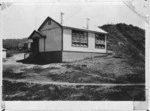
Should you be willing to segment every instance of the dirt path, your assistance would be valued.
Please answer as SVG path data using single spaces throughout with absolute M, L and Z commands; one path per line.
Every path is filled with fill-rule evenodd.
M 65 67 L 64 69 L 68 70 L 66 71 L 71 70 L 69 71 L 74 72 L 81 73 L 87 75 L 91 77 L 103 79 L 109 80 L 110 79 L 109 75 L 108 77 L 104 77 L 95 73 L 91 72 L 87 72 L 79 69 L 77 69 L 70 67 L 62 66 L 67 64 L 55 64 L 41 65 L 25 64 L 19 63 L 15 61 L 22 58 L 23 58 L 23 54 L 19 54 L 14 56 L 10 58 L 8 58 L 8 59 L 4 64 L 7 66 L 12 65 L 12 66 L 9 67 L 11 67 L 13 68 L 16 67 L 19 71 L 23 68 L 24 69 L 29 69 L 34 68 L 35 65 L 37 68 L 32 70 L 37 70 L 39 66 L 39 69 L 43 69 L 44 72 L 45 70 L 45 68 L 52 68 L 50 67 L 56 68 L 60 68 L 62 72 L 56 72 L 58 73 L 65 73 L 65 71 L 63 72 L 63 67 Z M 131 86 L 146 85 L 143 83 L 137 84 L 133 83 L 135 84 L 123 84 L 115 83 L 117 84 L 109 83 L 74 83 L 54 81 L 45 80 L 46 76 L 44 78 L 40 78 L 40 82 L 38 78 L 38 80 L 24 79 L 17 79 L 3 78 L 3 80 L 6 80 L 14 82 L 21 82 L 28 83 L 43 84 L 43 85 L 50 84 L 59 85 L 76 86 Z M 34 76 L 33 77 L 34 79 Z
M 138 84 L 114 84 L 110 83 L 112 84 L 108 83 L 104 83 L 100 84 L 94 83 L 74 83 L 62 82 L 58 82 L 44 81 L 39 82 L 39 81 L 28 80 L 22 79 L 17 79 L 19 80 L 13 79 L 6 78 L 2 79 L 5 80 L 13 82 L 17 82 L 30 83 L 38 84 L 45 85 L 49 85 L 47 84 L 54 85 L 58 85 L 73 86 L 144 86 L 145 84 L 144 83 Z

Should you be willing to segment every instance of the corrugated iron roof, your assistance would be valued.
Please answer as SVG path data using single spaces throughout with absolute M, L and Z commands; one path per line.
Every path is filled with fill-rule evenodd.
M 90 26 L 88 29 L 83 27 L 78 27 L 66 25 L 63 24 L 62 26 L 65 28 L 72 29 L 77 29 L 90 32 L 102 33 L 107 34 L 107 32 L 95 26 L 94 28 L 94 26 Z
M 108 34 L 107 32 L 97 26 L 94 25 L 90 23 L 89 26 L 88 30 L 86 27 L 81 26 L 80 22 L 79 24 L 73 24 L 73 22 L 65 22 L 62 24 L 61 24 L 57 21 L 51 18 L 52 17 L 47 17 L 46 19 L 39 28 L 38 30 L 40 30 L 40 29 L 44 24 L 47 20 L 52 20 L 58 24 L 59 25 L 63 27 L 64 28 L 73 29 L 77 29 L 90 32 L 95 32 L 99 33 Z
M 94 32 L 107 34 L 107 32 L 103 30 L 97 26 L 96 26 L 91 23 L 89 23 L 89 28 L 88 29 L 80 24 L 81 23 L 77 24 L 73 24 L 72 22 L 64 22 L 63 24 L 59 24 L 63 26 L 63 28 L 76 29 L 82 30 L 90 32 Z

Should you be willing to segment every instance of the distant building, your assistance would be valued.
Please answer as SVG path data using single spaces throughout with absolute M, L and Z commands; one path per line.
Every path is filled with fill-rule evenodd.
M 3 58 L 7 58 L 7 50 L 3 48 L 2 54 L 3 52 Z
M 95 26 L 96 27 L 90 27 L 86 28 L 70 26 L 56 22 L 56 21 L 49 17 L 47 17 L 47 18 L 42 24 L 39 28 L 37 32 L 35 29 L 28 39 L 31 41 L 31 56 L 34 58 L 36 56 L 40 57 L 49 62 L 65 62 L 79 60 L 90 57 L 98 56 L 104 54 L 106 54 L 107 50 L 107 32 Z
M 19 50 L 28 49 L 28 40 L 20 42 L 19 42 L 17 47 L 18 47 Z

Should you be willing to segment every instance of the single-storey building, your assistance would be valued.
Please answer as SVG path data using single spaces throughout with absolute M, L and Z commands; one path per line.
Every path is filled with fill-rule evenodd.
M 2 51 L 3 55 L 3 58 L 7 58 L 7 51 L 4 47 L 3 49 L 3 53 Z
M 89 26 L 89 28 L 76 27 L 72 26 L 68 26 L 64 24 L 61 24 L 49 17 L 47 17 L 45 21 L 42 24 L 37 31 L 35 29 L 33 32 L 29 37 L 28 39 L 31 41 L 32 41 L 30 45 L 31 45 L 31 52 L 30 56 L 35 57 L 39 57 L 48 62 L 64 62 L 80 60 L 86 58 L 102 55 L 100 54 L 106 54 L 107 50 L 107 32 L 95 26 L 94 28 Z

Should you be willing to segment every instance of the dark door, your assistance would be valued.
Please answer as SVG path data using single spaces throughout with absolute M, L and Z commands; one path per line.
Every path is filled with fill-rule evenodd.
M 37 38 L 35 39 L 33 39 L 33 41 L 31 45 L 31 50 L 33 54 L 33 55 L 37 55 L 39 52 L 39 39 Z

